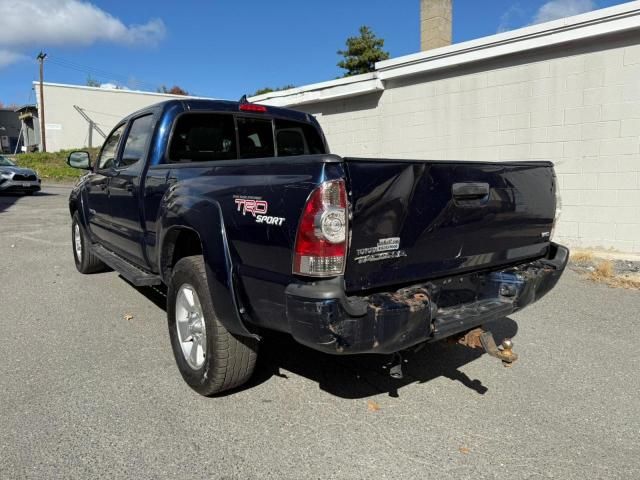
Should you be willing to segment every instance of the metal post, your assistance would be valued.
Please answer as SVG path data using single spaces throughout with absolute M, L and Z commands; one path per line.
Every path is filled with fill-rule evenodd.
M 41 137 L 42 151 L 46 153 L 46 144 L 45 121 L 45 109 L 44 104 L 43 81 L 43 68 L 44 60 L 47 56 L 47 54 L 41 51 L 36 58 L 39 62 L 39 80 L 40 102 L 40 121 L 41 131 L 40 133 Z
M 17 153 L 20 142 L 20 138 L 22 137 L 23 141 L 23 145 L 26 143 L 23 131 L 24 131 L 24 121 L 21 121 L 21 127 L 16 145 L 15 149 L 14 150 L 14 155 L 18 154 Z

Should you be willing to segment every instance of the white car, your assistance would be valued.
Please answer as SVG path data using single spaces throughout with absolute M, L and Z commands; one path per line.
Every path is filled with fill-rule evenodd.
M 19 167 L 8 158 L 4 156 L 0 155 L 0 193 L 9 192 L 20 192 L 30 194 L 41 190 L 41 181 L 36 172 L 30 169 Z

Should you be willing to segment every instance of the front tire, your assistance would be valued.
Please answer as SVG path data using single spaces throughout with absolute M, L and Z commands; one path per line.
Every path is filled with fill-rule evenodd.
M 244 384 L 252 375 L 256 362 L 258 345 L 256 339 L 232 335 L 222 324 L 215 313 L 207 281 L 203 256 L 191 256 L 183 258 L 176 263 L 169 283 L 167 297 L 167 309 L 169 332 L 174 356 L 179 370 L 183 378 L 189 386 L 202 395 L 211 396 Z
M 72 223 L 72 247 L 75 264 L 77 269 L 80 273 L 87 274 L 105 270 L 106 266 L 100 259 L 91 252 L 90 246 L 90 242 L 80 221 L 78 212 L 76 211 L 73 216 Z

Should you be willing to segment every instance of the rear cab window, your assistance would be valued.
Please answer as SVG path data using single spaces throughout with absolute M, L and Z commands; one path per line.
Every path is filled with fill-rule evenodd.
M 238 129 L 239 147 L 240 158 L 246 159 L 249 158 L 263 158 L 275 156 L 272 119 L 245 117 L 236 117 Z
M 186 112 L 177 118 L 169 145 L 168 158 L 171 163 L 187 163 L 207 161 L 278 157 L 303 155 L 322 154 L 327 152 L 322 138 L 316 127 L 311 124 L 261 115 L 248 115 L 228 113 L 216 113 Z

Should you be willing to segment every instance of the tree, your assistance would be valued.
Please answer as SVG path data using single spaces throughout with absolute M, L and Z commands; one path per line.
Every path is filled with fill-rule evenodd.
M 91 75 L 88 75 L 86 81 L 86 85 L 90 87 L 100 87 L 100 82 L 92 77 Z
M 384 40 L 376 37 L 375 33 L 367 26 L 361 26 L 359 30 L 360 35 L 356 37 L 349 37 L 346 41 L 346 50 L 339 50 L 337 53 L 345 58 L 336 64 L 341 68 L 346 70 L 345 77 L 374 71 L 376 62 L 388 59 L 390 54 L 383 50 L 384 44 Z
M 163 93 L 177 95 L 181 95 L 188 96 L 189 94 L 187 91 L 176 85 L 168 89 L 165 85 L 161 85 L 157 90 L 158 93 Z
M 286 85 L 282 87 L 274 87 L 276 88 L 267 87 L 259 89 L 251 95 L 249 96 L 256 96 L 277 91 L 281 91 L 290 89 L 295 88 L 295 85 Z

